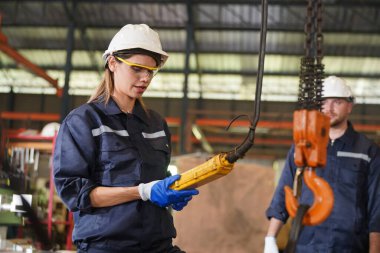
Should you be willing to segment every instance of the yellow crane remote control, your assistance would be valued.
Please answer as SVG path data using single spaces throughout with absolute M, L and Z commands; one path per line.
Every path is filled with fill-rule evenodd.
M 208 160 L 204 163 L 195 167 L 195 168 L 189 170 L 181 174 L 181 178 L 172 184 L 169 188 L 176 190 L 181 190 L 191 188 L 197 188 L 205 184 L 215 180 L 228 174 L 232 171 L 234 163 L 231 163 L 226 160 L 226 153 L 222 153 L 217 155 L 216 155 Z

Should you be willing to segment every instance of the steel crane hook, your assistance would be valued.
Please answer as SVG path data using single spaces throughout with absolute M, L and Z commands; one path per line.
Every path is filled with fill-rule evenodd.
M 334 202 L 333 192 L 329 184 L 315 173 L 315 168 L 307 167 L 303 173 L 303 177 L 306 184 L 314 194 L 314 202 L 313 204 L 306 213 L 302 221 L 303 224 L 309 226 L 317 225 L 321 223 L 328 217 L 332 210 Z M 299 204 L 297 199 L 294 197 L 292 189 L 288 186 L 284 186 L 285 195 L 286 209 L 291 217 L 294 218 L 296 215 Z

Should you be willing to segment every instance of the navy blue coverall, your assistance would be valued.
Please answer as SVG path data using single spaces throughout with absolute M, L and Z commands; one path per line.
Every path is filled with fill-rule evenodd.
M 107 106 L 103 103 L 95 103 L 85 104 L 72 111 L 63 122 L 58 133 L 54 154 L 54 179 L 57 192 L 69 210 L 73 212 L 74 222 L 73 240 L 77 247 L 79 252 L 127 252 L 131 253 L 144 252 L 173 252 L 172 239 L 177 235 L 173 223 L 173 219 L 169 211 L 148 201 L 137 200 L 110 207 L 96 208 L 91 206 L 89 195 L 90 191 L 98 186 L 136 186 L 141 183 L 164 179 L 167 175 L 167 167 L 170 161 L 171 150 L 170 143 L 170 135 L 166 121 L 157 113 L 152 110 L 145 111 L 142 105 L 137 100 L 132 114 L 126 114 L 121 111 L 115 102 L 111 99 Z
M 333 190 L 334 196 L 334 206 L 332 212 L 325 222 L 317 226 L 304 226 L 297 243 L 297 253 L 363 253 L 369 251 L 369 232 L 380 232 L 380 148 L 363 135 L 355 131 L 350 122 L 344 135 L 329 144 L 327 150 L 327 163 L 325 168 L 317 168 L 317 174 L 329 183 Z M 266 212 L 268 218 L 274 217 L 284 222 L 289 218 L 285 206 L 284 185 L 293 186 L 293 181 L 296 169 L 294 162 L 294 145 L 289 151 L 284 169 L 270 205 Z M 313 195 L 307 186 L 303 183 L 300 203 L 313 204 Z

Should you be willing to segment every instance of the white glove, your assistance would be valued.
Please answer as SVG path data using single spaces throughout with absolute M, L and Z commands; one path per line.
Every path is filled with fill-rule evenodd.
M 276 242 L 276 238 L 272 236 L 266 236 L 265 238 L 264 253 L 279 253 L 278 247 Z
M 150 200 L 151 198 L 151 191 L 152 187 L 160 180 L 156 180 L 149 183 L 144 184 L 142 183 L 138 185 L 138 191 L 140 195 L 142 200 L 145 201 Z
M 175 175 L 166 178 L 162 180 L 154 181 L 146 184 L 142 183 L 138 185 L 138 191 L 143 201 L 149 200 L 153 203 L 161 207 L 166 207 L 177 204 L 174 206 L 175 210 L 181 210 L 187 203 L 187 202 L 191 200 L 191 196 L 196 195 L 199 193 L 197 189 L 187 189 L 178 191 L 170 188 L 170 184 L 171 185 L 180 178 L 180 175 Z

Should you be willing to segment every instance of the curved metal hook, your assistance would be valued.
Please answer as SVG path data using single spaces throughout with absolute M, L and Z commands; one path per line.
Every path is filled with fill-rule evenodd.
M 314 203 L 307 212 L 304 217 L 302 223 L 309 226 L 317 225 L 325 221 L 330 214 L 333 208 L 334 199 L 333 192 L 329 184 L 324 180 L 321 177 L 317 176 L 314 168 L 308 167 L 304 172 L 304 180 L 306 184 L 314 194 Z M 297 200 L 294 196 L 292 190 L 289 186 L 284 186 L 285 196 L 286 208 L 290 216 L 294 218 L 296 215 L 299 204 Z

